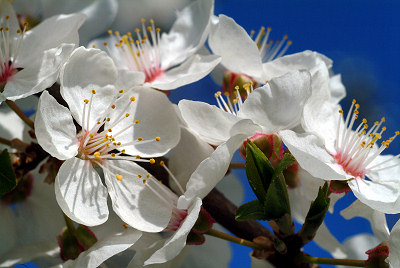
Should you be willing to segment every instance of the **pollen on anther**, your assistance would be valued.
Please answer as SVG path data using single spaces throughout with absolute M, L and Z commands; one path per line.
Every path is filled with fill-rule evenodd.
M 125 229 L 129 228 L 127 227 L 129 226 L 125 223 L 122 224 Z
M 130 99 L 131 101 L 135 101 L 135 97 L 133 95 Z
M 112 132 L 112 131 L 111 127 L 109 130 L 108 128 L 108 132 Z
M 108 46 L 108 43 L 106 42 L 103 43 L 104 46 Z
M 89 134 L 89 137 L 92 138 L 94 137 L 94 134 L 90 133 L 92 134 Z
M 96 159 L 100 159 L 100 152 L 96 152 L 93 154 Z
M 343 114 L 343 110 L 339 110 L 339 113 L 342 114 Z
M 142 175 L 140 174 L 136 175 L 139 177 L 137 178 L 142 178 Z
M 119 93 L 123 93 L 125 91 L 121 90 L 120 89 Z
M 359 104 L 355 104 L 356 109 L 359 109 L 360 107 L 360 105 Z
M 149 160 L 150 164 L 155 164 L 155 160 L 152 158 Z
M 96 91 L 94 90 L 92 90 L 92 94 L 96 94 Z
M 366 124 L 367 122 L 367 120 L 365 118 L 361 121 L 364 121 L 362 122 Z
M 131 115 L 128 113 L 127 112 L 125 116 L 128 117 Z
M 139 136 L 138 141 L 142 141 L 143 139 L 144 138 L 140 137 Z
M 117 155 L 115 153 L 111 153 L 111 156 L 114 157 Z
M 150 178 L 150 174 L 147 174 L 146 177 L 149 178 Z
M 156 137 L 155 139 L 158 143 L 161 139 L 160 137 Z
M 383 122 L 385 122 L 385 117 L 382 117 L 381 120 Z
M 164 161 L 160 161 L 160 165 L 163 166 L 165 164 Z
M 116 174 L 116 178 L 118 181 L 122 181 L 123 180 L 123 176 L 119 174 Z
M 89 101 L 90 100 L 86 99 L 84 101 L 87 105 Z
M 144 185 L 147 181 L 146 179 L 143 179 L 143 180 Z
M 116 107 L 116 105 L 114 104 L 110 107 L 113 109 L 117 108 Z
M 111 118 L 106 118 L 106 122 L 107 120 L 109 123 L 110 119 Z
M 139 124 L 139 120 L 135 120 L 135 124 Z
M 98 120 L 97 124 L 101 124 L 100 120 L 99 122 Z

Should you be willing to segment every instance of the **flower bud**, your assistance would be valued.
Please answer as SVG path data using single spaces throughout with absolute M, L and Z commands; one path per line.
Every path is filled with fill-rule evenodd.
M 279 135 L 277 134 L 268 134 L 256 133 L 255 135 L 249 138 L 267 157 L 270 161 L 277 161 L 282 159 L 283 155 L 283 143 Z M 241 156 L 245 159 L 246 153 L 246 148 L 247 140 L 245 140 L 242 147 L 240 147 L 239 152 Z
M 368 255 L 368 259 L 365 266 L 366 268 L 387 267 L 389 267 L 388 263 L 386 262 L 385 261 L 389 255 L 389 249 L 388 242 L 384 241 L 376 247 L 367 251 L 366 254 Z
M 90 248 L 93 244 L 97 242 L 97 239 L 93 232 L 87 227 L 83 225 L 79 225 L 76 229 L 71 232 L 67 227 L 63 228 L 61 235 L 57 236 L 57 240 L 60 248 L 60 254 L 61 258 L 63 261 L 76 259 L 80 253 Z
M 233 73 L 229 71 L 224 72 L 222 87 L 222 92 L 230 97 L 231 101 L 232 101 L 237 98 L 236 92 L 237 92 L 236 88 L 237 86 L 240 95 L 242 96 L 246 96 L 246 94 L 245 85 L 252 84 L 255 86 L 256 82 L 246 75 Z

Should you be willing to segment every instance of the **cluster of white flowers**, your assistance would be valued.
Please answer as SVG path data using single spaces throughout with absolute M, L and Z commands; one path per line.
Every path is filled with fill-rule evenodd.
M 296 221 L 303 223 L 311 203 L 326 180 L 330 182 L 331 212 L 335 202 L 351 190 L 358 200 L 341 213 L 346 218 L 358 216 L 370 219 L 376 235 L 362 239 L 369 242 L 364 251 L 375 247 L 381 242 L 389 240 L 388 264 L 392 267 L 400 267 L 400 221 L 389 232 L 383 213 L 400 213 L 400 156 L 380 155 L 398 135 L 398 131 L 386 135 L 385 118 L 373 123 L 358 119 L 360 107 L 354 99 L 348 112 L 343 111 L 339 104 L 346 94 L 340 75 L 333 75 L 331 60 L 316 52 L 308 51 L 286 55 L 291 43 L 286 35 L 278 42 L 269 41 L 271 28 L 249 33 L 226 15 L 215 16 L 213 0 L 197 0 L 182 9 L 168 33 L 162 33 L 155 20 L 137 18 L 141 26 L 132 32 L 122 33 L 108 29 L 117 11 L 116 1 L 101 0 L 73 14 L 52 16 L 35 25 L 30 25 L 27 14 L 16 14 L 10 1 L 0 0 L 0 99 L 2 103 L 0 136 L 5 140 L 17 139 L 24 144 L 37 143 L 46 155 L 36 169 L 19 179 L 17 199 L 7 194 L 0 197 L 0 267 L 8 266 L 46 256 L 46 263 L 66 267 L 96 267 L 119 254 L 134 251 L 128 265 L 135 268 L 159 263 L 164 267 L 181 265 L 185 255 L 205 265 L 223 266 L 227 264 L 229 253 L 218 254 L 221 260 L 210 260 L 207 256 L 211 250 L 224 252 L 227 246 L 213 237 L 210 249 L 199 247 L 184 255 L 186 244 L 202 244 L 202 233 L 195 226 L 199 216 L 209 217 L 201 202 L 227 174 L 234 154 L 247 139 L 275 134 L 299 163 L 294 176 L 299 180 L 289 187 L 292 215 Z M 215 93 L 215 102 L 211 104 L 190 100 L 181 100 L 177 106 L 168 100 L 168 91 L 196 82 L 211 73 L 222 89 Z M 38 100 L 29 136 L 18 117 L 11 117 L 5 106 L 15 107 L 14 101 L 30 96 Z M 355 247 L 351 242 L 341 245 L 322 224 L 315 238 L 317 243 L 338 258 L 353 257 L 346 248 Z M 81 230 L 87 236 L 96 240 L 88 246 L 80 240 L 77 254 L 71 257 L 61 230 L 66 224 L 70 233 Z M 53 180 L 50 185 L 41 183 L 38 168 L 53 172 Z M 241 186 L 235 186 L 233 177 L 221 190 L 229 196 L 232 189 L 239 191 Z M 7 142 L 8 151 L 17 153 L 24 146 Z M 98 25 L 93 18 L 104 13 L 107 9 L 108 18 Z M 267 267 L 271 265 L 252 256 L 253 264 Z M 103 37 L 91 41 L 94 33 Z M 193 235 L 198 235 L 201 241 L 193 240 Z

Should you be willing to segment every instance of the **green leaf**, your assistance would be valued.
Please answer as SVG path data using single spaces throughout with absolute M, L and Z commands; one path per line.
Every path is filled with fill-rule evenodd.
M 17 184 L 16 178 L 13 170 L 9 154 L 7 150 L 5 148 L 0 155 L 0 195 L 3 195 L 9 192 L 15 188 Z
M 302 238 L 304 245 L 313 239 L 319 227 L 322 223 L 324 219 L 330 203 L 330 199 L 328 196 L 329 185 L 326 181 L 322 188 L 320 186 L 318 194 L 315 200 L 311 204 L 304 223 L 298 235 Z
M 266 191 L 268 188 L 271 181 L 271 178 L 274 172 L 272 167 L 266 156 L 264 154 L 260 149 L 256 147 L 254 143 L 247 139 L 246 150 L 246 172 L 249 183 L 253 191 L 261 203 L 265 201 Z
M 289 166 L 293 165 L 296 161 L 296 160 L 293 155 L 289 153 L 285 153 L 283 156 L 283 157 L 279 162 L 278 167 L 275 168 L 275 172 L 273 172 L 277 175 L 281 172 L 282 172 L 288 168 Z
M 290 206 L 288 194 L 286 185 L 284 177 L 281 171 L 280 173 L 274 175 L 271 183 L 268 189 L 264 205 L 265 209 L 265 214 L 268 220 L 277 220 L 285 216 L 285 214 L 290 214 Z
M 252 201 L 251 201 L 241 205 L 237 210 L 235 219 L 238 221 L 247 220 L 266 220 L 265 212 L 263 204 L 258 200 L 254 200 Z

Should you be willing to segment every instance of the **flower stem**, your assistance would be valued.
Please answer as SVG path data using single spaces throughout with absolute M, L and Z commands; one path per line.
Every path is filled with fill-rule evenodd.
M 241 163 L 237 162 L 239 163 L 230 163 L 229 168 L 245 168 L 245 163 Z
M 34 129 L 34 125 L 33 121 L 28 118 L 25 114 L 14 102 L 10 100 L 6 100 L 7 105 L 20 117 L 27 125 L 33 129 Z
M 220 231 L 214 229 L 210 229 L 209 231 L 205 233 L 205 234 L 219 238 L 225 240 L 242 245 L 255 249 L 265 249 L 262 246 L 250 241 L 240 238 L 230 235 Z
M 69 217 L 64 214 L 66 213 L 63 213 L 64 218 L 67 228 L 71 235 L 76 236 L 76 230 L 72 221 Z
M 362 260 L 342 259 L 324 258 L 308 256 L 301 254 L 297 256 L 297 260 L 298 260 L 303 263 L 327 264 L 332 265 L 344 265 L 358 267 L 365 267 L 366 261 Z

